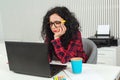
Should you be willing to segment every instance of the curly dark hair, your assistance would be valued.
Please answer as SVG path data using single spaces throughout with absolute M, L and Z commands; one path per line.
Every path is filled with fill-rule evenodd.
M 62 45 L 66 50 L 69 43 L 72 38 L 76 33 L 76 32 L 80 30 L 80 26 L 78 21 L 75 17 L 73 13 L 71 12 L 65 7 L 64 6 L 60 7 L 56 6 L 58 7 L 53 8 L 47 12 L 43 19 L 43 22 L 41 34 L 42 38 L 45 39 L 47 38 L 47 42 L 50 49 L 51 47 L 52 52 L 54 48 L 53 47 L 51 43 L 51 39 L 52 41 L 54 39 L 54 35 L 50 28 L 50 25 L 47 23 L 49 23 L 49 19 L 52 14 L 57 14 L 58 15 L 65 20 L 66 20 L 65 25 L 67 29 L 65 34 L 62 36 L 61 37 L 61 41 Z

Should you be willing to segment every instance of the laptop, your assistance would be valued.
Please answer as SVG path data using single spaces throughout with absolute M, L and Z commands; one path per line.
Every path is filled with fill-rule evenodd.
M 49 64 L 48 55 L 48 48 L 46 44 L 44 43 L 27 42 L 19 42 L 5 41 L 6 48 L 7 52 L 8 61 L 9 65 L 9 69 L 12 71 L 16 72 L 17 73 L 31 75 L 35 76 L 48 77 L 48 78 L 52 77 L 58 73 L 66 68 L 66 65 L 65 65 Z

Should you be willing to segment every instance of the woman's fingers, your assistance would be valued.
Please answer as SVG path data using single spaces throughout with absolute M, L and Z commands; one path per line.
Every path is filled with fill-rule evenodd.
M 62 23 L 59 29 L 59 32 L 55 33 L 54 37 L 55 36 L 56 37 L 60 37 L 65 34 L 66 30 L 66 26 L 63 24 Z
M 64 24 L 61 25 L 62 33 L 65 33 L 66 32 L 66 28 Z

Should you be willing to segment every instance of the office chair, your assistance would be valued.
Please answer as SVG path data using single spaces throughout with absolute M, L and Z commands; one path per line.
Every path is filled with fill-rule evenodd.
M 87 63 L 94 64 L 98 63 L 97 62 L 97 47 L 95 43 L 91 40 L 86 38 L 82 38 L 83 48 L 88 57 Z

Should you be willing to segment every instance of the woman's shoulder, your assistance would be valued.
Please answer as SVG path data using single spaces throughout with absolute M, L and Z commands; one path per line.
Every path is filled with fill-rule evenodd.
M 74 32 L 76 33 L 74 34 L 72 39 L 74 40 L 79 39 L 81 39 L 81 32 L 80 31 L 76 31 L 78 32 Z
M 75 31 L 77 32 L 73 35 L 77 37 L 81 36 L 81 32 L 79 31 Z
M 77 31 L 77 35 L 81 35 L 81 32 L 79 31 Z

